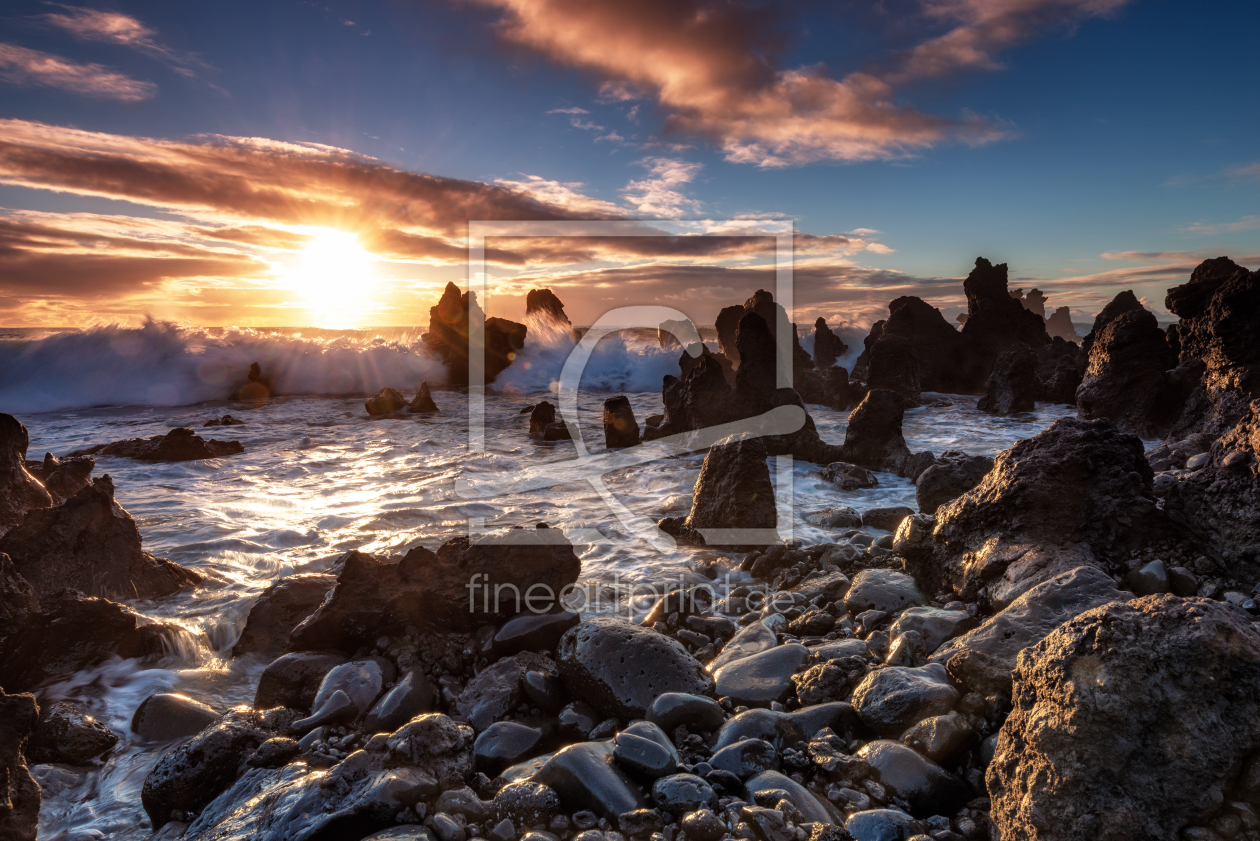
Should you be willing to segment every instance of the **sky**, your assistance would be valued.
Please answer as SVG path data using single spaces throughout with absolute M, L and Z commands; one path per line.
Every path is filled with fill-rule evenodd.
M 520 319 L 529 287 L 552 287 L 578 325 L 626 304 L 672 304 L 701 324 L 776 279 L 767 222 L 794 225 L 794 315 L 797 321 L 870 324 L 900 295 L 919 295 L 952 319 L 965 305 L 960 282 L 979 255 L 1011 266 L 1011 287 L 1038 288 L 1084 323 L 1118 292 L 1130 288 L 1165 322 L 1164 294 L 1205 258 L 1226 255 L 1253 269 L 1260 267 L 1260 69 L 1242 35 L 1260 30 L 1260 3 L 1140 0 L 890 0 L 784 4 L 693 0 L 431 0 L 427 2 L 27 2 L 10 0 L 0 13 L 0 325 L 73 326 L 154 318 L 198 325 L 297 326 L 423 325 L 447 281 L 466 285 L 469 220 L 613 220 L 648 236 L 500 237 L 486 242 L 488 314 Z

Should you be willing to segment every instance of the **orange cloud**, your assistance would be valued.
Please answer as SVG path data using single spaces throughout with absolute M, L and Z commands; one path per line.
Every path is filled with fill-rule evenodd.
M 82 64 L 63 57 L 15 45 L 0 43 L 0 80 L 11 85 L 48 87 L 86 96 L 128 103 L 140 102 L 151 98 L 157 91 L 156 85 L 150 82 L 136 80 L 98 64 Z
M 78 7 L 65 6 L 63 13 L 50 13 L 43 16 L 44 21 L 65 31 L 82 40 L 105 42 L 132 48 L 163 62 L 180 74 L 191 77 L 195 75 L 195 68 L 209 68 L 204 62 L 193 54 L 175 50 L 159 42 L 155 31 L 135 18 L 122 13 Z

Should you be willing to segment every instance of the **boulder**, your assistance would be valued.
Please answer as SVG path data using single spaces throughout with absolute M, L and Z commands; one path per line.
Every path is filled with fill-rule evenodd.
M 401 678 L 394 686 L 384 693 L 364 718 L 363 727 L 369 733 L 391 732 L 399 728 L 418 715 L 435 711 L 436 703 L 436 691 L 424 673 L 414 668 Z
M 640 442 L 640 430 L 628 398 L 622 394 L 605 400 L 604 405 L 603 424 L 606 448 L 615 449 L 637 446 Z
M 879 485 L 878 479 L 873 472 L 857 465 L 844 462 L 836 462 L 825 466 L 821 473 L 823 479 L 835 485 L 842 491 L 851 491 L 871 488 Z
M 905 560 L 906 568 L 929 593 L 952 591 L 971 600 L 981 588 L 1006 576 L 1009 588 L 1017 584 L 1015 572 L 1032 584 L 1079 564 L 1091 553 L 1099 559 L 1120 557 L 1145 544 L 1157 533 L 1159 514 L 1153 492 L 1153 475 L 1140 438 L 1117 430 L 1109 421 L 1063 418 L 1036 436 L 1020 442 L 997 456 L 992 469 L 974 489 L 938 508 L 934 522 L 910 517 L 900 527 L 893 546 Z
M 244 446 L 238 441 L 220 441 L 216 439 L 203 439 L 191 429 L 181 427 L 172 430 L 164 435 L 158 435 L 147 438 L 137 438 L 99 445 L 70 453 L 71 457 L 89 455 L 114 456 L 148 462 L 178 462 L 216 458 L 244 452 Z
M 912 606 L 924 604 L 927 600 L 912 577 L 898 571 L 879 569 L 867 569 L 858 573 L 844 599 L 845 608 L 852 617 L 867 610 L 873 610 L 894 613 Z
M 29 443 L 29 434 L 23 425 L 11 415 L 0 413 L 0 534 L 21 522 L 27 512 L 33 509 L 50 507 L 53 503 L 53 498 L 41 483 L 27 470 L 25 456 Z
M 627 774 L 613 760 L 615 747 L 612 740 L 582 743 L 569 746 L 538 763 L 535 769 L 520 781 L 543 784 L 557 793 L 566 813 L 588 810 L 611 822 L 616 822 L 622 814 L 644 808 L 647 804 L 640 789 Z M 515 776 L 510 769 L 501 776 L 508 779 Z
M 27 461 L 26 466 L 29 472 L 45 486 L 55 502 L 69 498 L 91 483 L 90 477 L 95 465 L 95 460 L 89 456 L 69 457 L 58 459 L 51 453 L 46 453 L 42 462 Z
M 679 754 L 670 739 L 660 727 L 648 721 L 638 721 L 621 730 L 614 739 L 614 759 L 621 767 L 643 779 L 655 779 L 675 773 L 681 761 Z
M 453 710 L 469 722 L 477 732 L 481 732 L 497 721 L 503 720 L 521 704 L 523 693 L 523 679 L 529 670 L 553 674 L 557 672 L 557 665 L 546 655 L 529 652 L 523 652 L 499 660 L 481 671 L 468 683 L 453 705 Z
M 61 763 L 72 765 L 83 765 L 100 756 L 118 743 L 119 737 L 87 711 L 73 703 L 62 701 L 57 701 L 45 705 L 41 710 L 39 722 L 24 752 L 32 764 Z
M 290 634 L 295 627 L 321 605 L 326 595 L 336 584 L 336 576 L 320 573 L 303 573 L 285 577 L 274 582 L 266 588 L 251 608 L 243 632 L 233 648 L 233 656 L 240 656 L 253 653 L 274 656 L 283 653 L 287 648 Z
M 102 475 L 70 499 L 54 507 L 31 510 L 22 523 L 0 538 L 0 552 L 8 554 L 17 569 L 42 597 L 70 587 L 92 596 L 111 598 L 159 598 L 203 579 L 200 575 L 168 560 L 156 558 L 142 550 L 140 533 L 133 519 L 114 499 L 114 487 L 109 475 Z
M 1025 309 L 1021 302 L 1011 297 L 1008 288 L 1008 269 L 1006 264 L 993 264 L 981 257 L 977 258 L 975 266 L 964 282 L 964 290 L 968 304 L 968 316 L 960 334 L 980 349 L 984 361 L 983 382 L 987 381 L 991 369 L 998 356 L 1012 344 L 1024 344 L 1036 349 L 1049 342 L 1044 319 Z
M 869 672 L 853 692 L 853 708 L 864 725 L 881 736 L 897 737 L 914 725 L 927 718 L 949 713 L 961 696 L 950 684 L 945 667 L 938 662 L 917 668 L 889 666 Z
M 1108 418 L 1120 428 L 1147 437 L 1159 437 L 1166 433 L 1180 413 L 1188 394 L 1181 393 L 1165 372 L 1176 366 L 1176 357 L 1152 313 L 1140 307 L 1124 311 L 1102 326 L 1091 344 L 1088 367 L 1076 394 L 1080 417 L 1087 419 Z
M 441 545 L 436 553 L 417 545 L 400 560 L 388 563 L 359 552 L 348 555 L 331 595 L 289 635 L 291 651 L 348 649 L 372 643 L 382 635 L 404 635 L 409 625 L 446 631 L 471 631 L 485 623 L 497 624 L 526 611 L 546 610 L 545 599 L 555 604 L 564 588 L 576 581 L 582 564 L 562 532 L 541 524 L 536 528 L 515 527 L 500 534 L 452 538 Z
M 1038 357 L 1033 348 L 1023 344 L 1013 344 L 1002 351 L 996 359 L 987 382 L 985 395 L 977 402 L 977 409 L 1004 417 L 1023 412 L 1031 412 L 1034 408 L 1039 386 L 1036 375 Z
M 823 371 L 835 365 L 837 361 L 848 352 L 848 347 L 828 326 L 824 318 L 820 317 L 815 321 L 815 332 L 813 358 L 814 365 L 819 371 Z
M 396 414 L 409 406 L 403 395 L 395 389 L 387 387 L 382 387 L 375 396 L 366 401 L 365 408 L 368 414 L 373 417 L 384 417 Z
M 415 397 L 407 406 L 408 412 L 414 414 L 441 414 L 440 410 L 437 406 L 432 397 L 429 385 L 426 380 L 422 382 L 418 389 Z
M 796 643 L 788 643 L 733 661 L 714 671 L 715 684 L 714 691 L 718 696 L 730 698 L 736 706 L 768 706 L 772 703 L 786 701 L 794 692 L 793 676 L 803 665 L 808 655 L 808 648 Z
M 285 707 L 304 712 L 311 710 L 317 692 L 326 674 L 334 668 L 346 662 L 345 658 L 337 654 L 306 652 L 295 652 L 277 658 L 265 669 L 260 677 L 253 704 L 255 709 L 262 710 L 277 707 Z
M 1177 838 L 1187 826 L 1207 823 L 1223 804 L 1243 764 L 1260 748 L 1260 631 L 1233 607 L 1212 601 L 1160 595 L 1100 607 L 1081 614 L 1020 655 L 1014 677 L 1013 709 L 1001 731 L 987 777 L 993 818 L 1004 837 L 1062 841 L 1116 841 L 1134 838 Z
M 651 629 L 629 624 L 610 617 L 599 617 L 585 621 L 565 634 L 558 647 L 557 654 L 560 675 L 569 694 L 588 703 L 605 715 L 627 720 L 644 717 L 659 696 L 673 692 L 707 695 L 713 690 L 713 679 L 680 643 Z
M 916 479 L 916 497 L 920 512 L 926 515 L 935 514 L 940 506 L 961 496 L 976 486 L 993 467 L 994 460 L 986 456 L 972 455 L 952 450 L 944 453 Z
M 474 293 L 470 292 L 461 293 L 454 283 L 448 283 L 437 305 L 430 309 L 429 328 L 421 339 L 447 366 L 448 383 L 465 386 L 469 381 L 468 365 L 469 357 L 469 312 L 475 309 L 482 315 Z M 484 374 L 486 383 L 492 382 L 524 347 L 527 330 L 525 325 L 498 318 L 484 318 Z
M 555 406 L 548 401 L 544 400 L 534 406 L 531 411 L 529 433 L 531 438 L 547 441 L 571 440 L 572 432 L 559 416 Z
M 666 518 L 659 522 L 661 529 L 686 541 L 703 545 L 728 545 L 764 546 L 779 543 L 774 490 L 767 463 L 768 454 L 764 440 L 727 438 L 710 449 L 705 457 L 701 471 L 694 487 L 692 506 L 687 518 Z M 759 530 L 761 534 L 724 534 L 725 530 Z
M 933 761 L 907 746 L 894 741 L 876 740 L 863 746 L 855 755 L 869 764 L 875 778 L 891 796 L 904 801 L 909 807 L 911 816 L 925 818 L 941 814 L 952 814 L 965 805 L 969 797 L 968 788 L 960 779 L 947 772 Z
M 0 688 L 0 838 L 15 841 L 35 841 L 41 801 L 41 790 L 29 771 L 23 751 L 28 738 L 36 729 L 39 718 L 39 708 L 32 694 L 6 694 Z
M 866 383 L 869 390 L 887 389 L 900 395 L 908 406 L 919 405 L 921 396 L 920 361 L 910 339 L 885 331 L 870 347 Z
M 908 478 L 914 479 L 935 460 L 930 453 L 911 454 L 902 433 L 902 423 L 906 406 L 902 397 L 895 392 L 883 389 L 877 389 L 869 392 L 849 417 L 845 440 L 837 461 L 850 462 L 872 470 L 887 471 Z
M 194 736 L 218 720 L 220 714 L 207 705 L 180 693 L 157 693 L 146 698 L 135 711 L 130 726 L 131 731 L 143 740 L 153 742 L 165 742 Z

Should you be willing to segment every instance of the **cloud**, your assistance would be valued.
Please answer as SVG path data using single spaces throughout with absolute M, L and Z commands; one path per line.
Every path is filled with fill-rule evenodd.
M 82 40 L 111 43 L 131 48 L 165 63 L 178 73 L 190 77 L 196 76 L 196 70 L 209 69 L 208 65 L 194 54 L 173 49 L 158 42 L 156 31 L 134 18 L 123 13 L 78 7 L 62 6 L 64 13 L 50 13 L 43 16 L 45 22 L 64 30 Z M 354 25 L 347 20 L 347 25 Z
M 606 131 L 606 127 L 595 123 L 590 120 L 583 120 L 577 116 L 570 119 L 570 124 L 574 127 L 579 129 L 597 132 Z
M 997 67 L 994 52 L 1025 40 L 1040 31 L 1116 10 L 1128 0 L 922 0 L 917 20 L 929 28 L 947 30 L 925 38 L 916 48 L 886 59 L 887 69 L 858 71 L 835 79 L 824 66 L 784 67 L 781 61 L 784 41 L 765 7 L 699 0 L 479 0 L 504 12 L 498 28 L 502 37 L 560 62 L 601 76 L 599 95 L 602 101 L 630 101 L 652 96 L 667 113 L 665 132 L 707 138 L 721 146 L 730 161 L 772 167 L 823 161 L 856 161 L 904 157 L 946 141 L 985 143 L 1007 136 L 1006 128 L 969 113 L 954 119 L 923 113 L 900 103 L 897 88 L 909 81 L 972 69 Z
M 1214 235 L 1249 230 L 1255 230 L 1260 229 L 1260 216 L 1248 215 L 1234 222 L 1213 224 L 1197 223 L 1181 229 L 1186 233 L 1200 235 Z
M 594 142 L 610 142 L 618 144 L 622 144 L 626 142 L 625 138 L 619 134 L 616 130 L 612 130 L 608 134 L 596 137 Z
M 496 179 L 496 184 L 514 191 L 531 196 L 544 203 L 563 208 L 568 212 L 575 215 L 590 214 L 598 218 L 604 218 L 624 214 L 624 209 L 616 204 L 584 195 L 579 191 L 585 186 L 580 182 L 561 182 L 550 180 L 534 175 L 528 175 L 522 180 Z
M 545 112 L 547 114 L 584 115 L 590 113 L 589 111 L 580 107 L 571 107 L 569 108 L 564 108 L 552 109 Z
M 0 43 L 0 80 L 11 85 L 50 87 L 85 96 L 128 103 L 140 102 L 152 98 L 158 89 L 153 83 L 134 79 L 98 64 L 82 64 L 63 57 L 14 45 Z
M 702 205 L 699 201 L 689 198 L 676 188 L 691 182 L 704 166 L 699 163 L 661 157 L 648 157 L 639 162 L 649 170 L 649 178 L 631 181 L 622 191 L 626 200 L 645 216 L 659 218 L 680 218 L 688 212 L 698 212 Z
M 1237 180 L 1255 183 L 1260 183 L 1260 162 L 1257 162 L 1233 167 L 1226 170 L 1227 177 Z

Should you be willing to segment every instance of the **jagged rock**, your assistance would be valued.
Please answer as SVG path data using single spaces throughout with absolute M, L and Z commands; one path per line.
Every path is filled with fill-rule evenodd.
M 987 776 L 993 818 L 1004 837 L 1049 841 L 1114 841 L 1136 838 L 1176 838 L 1186 826 L 1208 823 L 1226 799 L 1240 767 L 1260 748 L 1260 632 L 1235 608 L 1215 602 L 1161 595 L 1101 607 L 1078 616 L 1020 655 L 1014 678 L 1013 710 L 1002 728 Z
M 848 347 L 828 326 L 824 318 L 820 317 L 815 321 L 815 332 L 813 361 L 816 369 L 823 371 L 835 365 L 836 361 L 848 352 Z
M 408 412 L 414 414 L 441 414 L 440 410 L 435 403 L 432 397 L 429 385 L 426 381 L 422 381 L 415 397 L 407 406 Z
M 429 328 L 422 338 L 425 344 L 440 357 L 447 366 L 449 383 L 457 385 L 468 385 L 469 337 L 469 314 L 471 309 L 479 308 L 475 294 L 470 292 L 461 293 L 454 283 L 448 283 L 438 304 L 430 309 Z M 484 374 L 486 383 L 492 382 L 510 364 L 513 357 L 524 347 L 527 330 L 526 326 L 505 319 L 490 317 L 484 319 Z
M 470 631 L 486 623 L 498 624 L 525 610 L 524 596 L 531 586 L 542 585 L 542 591 L 557 599 L 564 588 L 576 581 L 582 564 L 561 531 L 541 525 L 533 529 L 517 527 L 495 535 L 450 538 L 435 553 L 421 546 L 413 547 L 399 562 L 384 562 L 359 552 L 348 556 L 333 591 L 323 604 L 290 634 L 291 650 L 355 649 L 358 645 L 375 642 L 381 635 L 405 635 L 407 626 Z M 537 590 L 531 609 L 539 605 Z
M 889 390 L 877 389 L 868 393 L 861 403 L 851 413 L 840 457 L 834 460 L 849 462 L 869 469 L 892 472 L 914 480 L 935 458 L 929 453 L 911 454 L 902 434 L 902 425 L 905 408 L 904 399 L 898 394 Z
M 694 487 L 691 511 L 686 518 L 665 518 L 658 523 L 661 529 L 685 541 L 699 544 L 755 546 L 779 543 L 774 491 L 767 464 L 768 453 L 765 444 L 761 439 L 740 439 L 728 438 L 713 447 L 706 455 L 701 472 Z M 714 530 L 757 529 L 766 533 L 760 537 L 724 535 Z
M 971 455 L 958 451 L 950 450 L 940 455 L 916 480 L 916 497 L 920 512 L 927 515 L 935 514 L 940 506 L 959 497 L 976 486 L 993 467 L 994 459 L 985 456 Z
M 529 433 L 530 437 L 546 441 L 571 440 L 572 436 L 570 429 L 559 416 L 555 406 L 548 401 L 544 400 L 534 406 L 531 412 Z
M 41 471 L 31 470 L 43 483 L 56 501 L 66 500 L 91 483 L 90 477 L 95 465 L 95 460 L 89 456 L 68 457 L 60 459 L 46 452 Z
M 75 704 L 64 701 L 58 701 L 46 705 L 42 708 L 38 724 L 25 752 L 32 763 L 62 763 L 72 765 L 81 765 L 91 761 L 116 745 L 120 739 L 106 725 Z
M 680 378 L 685 380 L 693 369 L 698 365 L 703 358 L 710 358 L 718 364 L 727 383 L 733 387 L 735 383 L 735 375 L 733 367 L 729 359 L 721 353 L 713 353 L 708 346 L 701 342 L 693 342 L 685 347 L 679 358 Z
M 1078 345 L 1059 337 L 1054 337 L 1050 343 L 1041 347 L 1037 352 L 1036 380 L 1037 384 L 1036 399 L 1043 402 L 1066 404 L 1075 404 L 1077 390 L 1082 380 L 1087 362 Z
M 774 301 L 772 293 L 759 289 L 754 295 L 746 300 L 743 305 L 723 308 L 718 315 L 715 325 L 722 354 L 732 362 L 733 368 L 737 371 L 743 363 L 742 350 L 738 346 L 738 333 L 741 322 L 750 312 L 758 315 L 767 325 L 773 341 L 779 330 L 791 331 L 792 367 L 795 372 L 813 369 L 813 361 L 800 344 L 795 325 L 790 322 L 783 307 Z
M 181 427 L 172 430 L 165 435 L 131 439 L 100 445 L 72 452 L 70 456 L 98 455 L 120 457 L 149 462 L 178 462 L 216 458 L 244 452 L 244 447 L 239 441 L 223 441 L 201 438 L 192 429 Z
M 1076 343 L 1080 341 L 1080 337 L 1077 333 L 1071 318 L 1070 307 L 1062 306 L 1057 308 L 1046 321 L 1046 329 L 1049 336 L 1053 339 L 1060 338 L 1066 341 Z
M 22 523 L 0 538 L 0 551 L 9 555 L 17 569 L 42 597 L 69 587 L 93 596 L 112 598 L 157 598 L 203 580 L 200 575 L 168 560 L 157 558 L 141 550 L 141 537 L 134 520 L 115 500 L 113 483 L 108 475 L 103 475 L 57 507 L 31 510 Z
M 909 340 L 919 364 L 920 385 L 923 390 L 950 393 L 973 393 L 983 390 L 988 371 L 981 353 L 955 328 L 946 321 L 940 311 L 918 297 L 904 296 L 889 302 L 889 319 L 876 323 L 865 342 L 866 350 L 855 365 L 855 373 L 860 367 L 865 375 L 873 345 L 885 334 L 899 336 Z
M 38 617 L 40 610 L 39 600 L 35 591 L 17 569 L 8 555 L 0 553 L 0 661 L 3 654 L 10 650 L 10 642 L 23 633 L 28 623 Z
M 959 693 L 949 684 L 947 672 L 943 665 L 935 663 L 918 668 L 888 666 L 870 672 L 855 689 L 853 695 L 853 708 L 865 726 L 883 736 L 899 736 L 910 727 L 928 717 L 948 713 L 959 699 Z
M 1103 558 L 1127 553 L 1147 543 L 1158 531 L 1158 513 L 1152 487 L 1153 475 L 1139 437 L 1119 432 L 1108 420 L 1086 421 L 1065 417 L 1034 437 L 1020 442 L 997 456 L 992 469 L 974 489 L 938 508 L 934 522 L 909 517 L 898 530 L 893 548 L 905 558 L 906 567 L 929 593 L 949 591 L 974 599 L 982 587 L 995 587 L 1004 577 L 1011 597 L 1056 573 L 1091 561 L 1090 554 Z
M 206 421 L 202 427 L 214 427 L 227 426 L 244 425 L 244 421 L 230 414 L 225 414 L 223 416 Z
M 336 584 L 336 576 L 319 573 L 305 573 L 288 576 L 274 582 L 264 590 L 250 610 L 244 630 L 233 648 L 233 656 L 256 653 L 275 656 L 285 652 L 292 630 L 321 605 L 326 595 Z
M 919 405 L 921 397 L 920 361 L 912 343 L 909 339 L 889 332 L 886 330 L 870 347 L 866 384 L 869 390 L 886 389 L 895 392 L 902 396 L 908 406 Z
M 1049 342 L 1044 320 L 1011 297 L 1007 287 L 1008 273 L 1007 264 L 993 264 L 981 257 L 976 260 L 975 267 L 964 282 L 964 290 L 968 303 L 968 318 L 960 333 L 982 350 L 985 364 L 984 377 L 986 381 L 993 364 L 1002 351 L 1012 344 L 1024 344 L 1037 348 Z
M 637 446 L 640 442 L 640 430 L 628 398 L 622 394 L 605 400 L 604 404 L 603 423 L 606 448 L 613 449 Z
M 804 402 L 828 407 L 837 411 L 849 409 L 853 402 L 855 389 L 850 387 L 848 371 L 842 367 L 831 366 L 824 369 L 797 373 L 794 377 L 794 386 Z
M 558 666 L 547 655 L 530 652 L 523 652 L 499 660 L 476 675 L 467 685 L 454 704 L 453 710 L 469 722 L 477 732 L 483 731 L 496 721 L 503 720 L 519 706 L 522 699 L 523 679 L 528 671 L 536 671 L 555 674 Z
M 658 325 L 657 333 L 658 345 L 663 349 L 669 349 L 675 347 L 681 348 L 692 344 L 699 334 L 693 323 L 689 320 L 667 320 Z
M 1035 408 L 1035 401 L 1039 388 L 1036 376 L 1037 354 L 1029 345 L 1013 344 L 1001 352 L 994 364 L 987 383 L 985 395 L 977 402 L 977 409 L 1002 416 L 1031 411 Z
M 1166 373 L 1177 361 L 1153 314 L 1140 307 L 1125 310 L 1105 324 L 1093 335 L 1088 367 L 1076 394 L 1080 417 L 1088 419 L 1107 418 L 1122 429 L 1147 437 L 1158 437 L 1166 432 L 1180 413 L 1188 394 L 1179 392 Z
M 564 305 L 560 300 L 551 290 L 544 288 L 530 289 L 526 296 L 526 315 L 527 319 L 531 316 L 548 319 L 557 326 L 572 330 L 572 325 L 564 310 Z
M 27 739 L 36 728 L 39 716 L 39 708 L 33 695 L 25 694 L 6 694 L 0 688 L 0 837 L 8 841 L 35 841 L 41 798 L 40 788 L 29 771 L 23 752 Z
M 400 392 L 393 388 L 382 387 L 375 396 L 366 401 L 365 408 L 368 414 L 373 417 L 384 417 L 398 413 L 408 406 L 406 399 Z
M 0 534 L 20 522 L 30 509 L 51 507 L 53 498 L 41 483 L 26 469 L 25 456 L 29 443 L 29 434 L 23 425 L 11 415 L 0 413 Z
M 704 353 L 682 380 L 666 374 L 663 384 L 664 417 L 659 424 L 645 427 L 643 438 L 649 440 L 718 425 L 735 419 L 730 405 L 733 392 L 716 357 Z
M 347 661 L 342 655 L 325 653 L 296 652 L 281 656 L 268 665 L 260 677 L 253 704 L 256 709 L 261 710 L 277 707 L 284 707 L 308 713 L 312 708 L 317 691 L 327 673 Z
M 1106 325 L 1124 313 L 1143 309 L 1141 304 L 1131 290 L 1126 290 L 1119 293 L 1103 308 L 1096 317 L 1090 331 L 1082 341 L 1082 354 L 1087 360 L 1090 355 L 1093 345 Z

